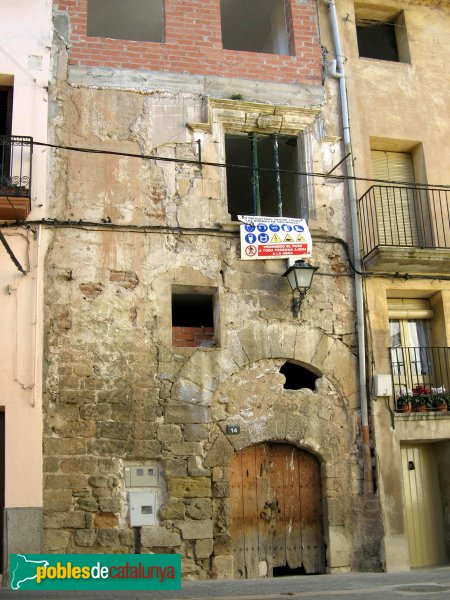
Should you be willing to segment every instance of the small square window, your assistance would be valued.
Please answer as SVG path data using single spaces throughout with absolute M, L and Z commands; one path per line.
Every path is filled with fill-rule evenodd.
M 389 11 L 381 9 L 363 7 L 355 7 L 356 28 L 359 56 L 362 57 L 395 62 L 410 62 L 410 59 L 405 20 L 403 12 L 393 14 Z
M 208 347 L 215 346 L 214 309 L 213 294 L 195 293 L 194 289 L 186 287 L 182 292 L 177 285 L 177 291 L 172 294 L 172 334 L 173 346 L 180 347 L 196 347 L 201 346 Z
M 163 42 L 163 0 L 88 0 L 88 23 L 87 30 L 88 36 L 139 41 Z
M 268 53 L 272 54 L 289 55 L 289 49 L 285 10 L 285 0 L 244 0 L 221 0 L 220 6 L 221 11 L 222 40 L 224 49 Z

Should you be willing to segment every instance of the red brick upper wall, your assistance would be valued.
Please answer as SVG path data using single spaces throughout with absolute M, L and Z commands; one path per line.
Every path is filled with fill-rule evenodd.
M 222 49 L 220 10 L 220 0 L 165 0 L 165 43 L 143 42 L 91 37 L 87 37 L 87 0 L 54 0 L 61 11 L 67 11 L 71 20 L 70 64 L 97 67 L 113 67 L 231 77 L 289 83 L 321 84 L 321 51 L 319 41 L 315 0 L 287 0 L 287 22 L 291 56 L 229 50 Z

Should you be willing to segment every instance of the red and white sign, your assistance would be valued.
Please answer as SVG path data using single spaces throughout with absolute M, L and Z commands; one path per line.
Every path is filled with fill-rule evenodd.
M 241 251 L 241 259 L 246 260 L 287 258 L 291 256 L 306 258 L 311 256 L 312 250 L 312 239 L 306 221 L 302 219 L 279 217 L 245 216 L 238 215 L 239 220 L 243 222 L 240 229 Z

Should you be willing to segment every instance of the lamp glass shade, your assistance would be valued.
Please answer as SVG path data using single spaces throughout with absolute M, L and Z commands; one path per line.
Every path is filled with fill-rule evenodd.
M 303 261 L 296 261 L 296 263 L 288 269 L 284 275 L 287 277 L 290 286 L 293 291 L 309 289 L 311 287 L 312 279 L 317 267 L 314 267 Z

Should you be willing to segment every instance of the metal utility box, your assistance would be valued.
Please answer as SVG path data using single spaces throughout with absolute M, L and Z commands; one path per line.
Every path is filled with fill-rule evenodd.
M 392 379 L 390 375 L 386 374 L 379 374 L 373 376 L 373 395 L 380 397 L 387 396 L 391 396 L 393 393 L 392 383 Z
M 129 488 L 138 487 L 157 487 L 159 484 L 159 471 L 158 466 L 154 464 L 155 465 L 132 465 L 125 467 L 125 486 Z
M 157 525 L 157 493 L 154 491 L 148 491 L 144 492 L 129 492 L 129 508 L 130 526 L 140 526 Z

